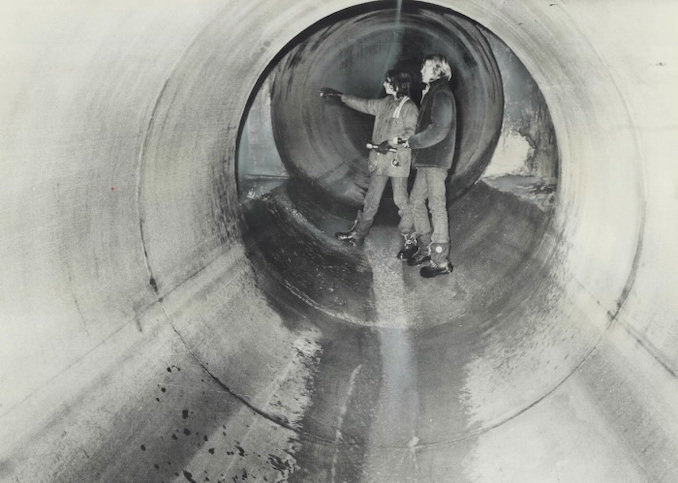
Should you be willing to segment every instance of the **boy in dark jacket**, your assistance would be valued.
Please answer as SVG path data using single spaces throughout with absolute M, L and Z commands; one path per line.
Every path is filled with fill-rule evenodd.
M 454 157 L 456 138 L 456 103 L 449 85 L 451 70 L 446 58 L 438 53 L 425 57 L 421 70 L 422 80 L 426 85 L 422 97 L 416 131 L 402 146 L 413 149 L 413 165 L 417 171 L 413 187 L 409 197 L 412 219 L 402 221 L 412 224 L 417 238 L 407 240 L 398 257 L 407 260 L 410 266 L 424 265 L 420 271 L 421 276 L 429 278 L 450 273 L 453 268 L 449 261 L 449 246 L 448 215 L 446 205 L 446 179 Z M 430 222 L 426 205 L 427 198 L 431 218 Z M 399 140 L 393 139 L 391 143 L 396 144 Z

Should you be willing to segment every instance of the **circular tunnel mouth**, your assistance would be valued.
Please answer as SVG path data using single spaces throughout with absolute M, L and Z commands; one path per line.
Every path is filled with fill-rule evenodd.
M 54 311 L 54 320 L 108 330 L 92 335 L 109 337 L 111 345 L 89 338 L 87 357 L 76 362 L 93 367 L 81 372 L 65 358 L 82 354 L 68 351 L 51 366 L 75 380 L 84 372 L 96 379 L 98 392 L 71 393 L 79 397 L 64 410 L 82 415 L 71 419 L 86 430 L 114 428 L 111 438 L 101 437 L 101 431 L 93 431 L 91 440 L 99 439 L 99 456 L 132 449 L 131 434 L 164 438 L 159 445 L 185 462 L 193 455 L 188 444 L 178 447 L 166 436 L 179 434 L 180 419 L 163 410 L 191 405 L 191 417 L 213 418 L 199 436 L 220 432 L 218 420 L 229 419 L 247 437 L 250 433 L 247 409 L 263 422 L 269 421 L 272 430 L 259 430 L 266 443 L 280 428 L 300 434 L 304 443 L 343 446 L 346 473 L 338 472 L 336 481 L 359 481 L 349 472 L 367 458 L 396 448 L 413 456 L 494 428 L 531 408 L 571 375 L 595 345 L 600 332 L 585 326 L 594 318 L 579 310 L 582 297 L 598 304 L 599 313 L 609 310 L 602 288 L 591 281 L 590 271 L 606 268 L 606 260 L 578 279 L 580 266 L 591 261 L 587 256 L 571 257 L 578 265 L 548 259 L 552 244 L 582 239 L 564 231 L 555 232 L 553 206 L 549 202 L 554 183 L 531 184 L 541 174 L 532 164 L 541 155 L 557 167 L 557 149 L 547 138 L 552 130 L 543 99 L 541 111 L 524 102 L 537 120 L 523 125 L 509 105 L 506 92 L 516 93 L 504 46 L 487 31 L 455 13 L 417 3 L 400 13 L 380 3 L 343 12 L 308 29 L 281 53 L 256 87 L 238 144 L 240 205 L 233 207 L 232 170 L 233 127 L 242 110 L 244 100 L 222 104 L 206 79 L 254 78 L 257 74 L 247 62 L 227 68 L 233 75 L 221 77 L 228 62 L 214 62 L 214 46 L 245 31 L 237 14 L 231 22 L 217 22 L 194 37 L 194 48 L 175 64 L 175 69 L 156 100 L 155 82 L 141 92 L 139 107 L 156 105 L 149 122 L 146 110 L 136 109 L 147 132 L 142 144 L 136 131 L 116 132 L 115 127 L 136 127 L 133 123 L 110 123 L 116 138 L 89 139 L 87 145 L 111 146 L 111 152 L 96 159 L 108 168 L 96 171 L 90 194 L 100 193 L 101 183 L 122 174 L 123 160 L 133 160 L 125 179 L 138 184 L 129 204 L 110 204 L 108 196 L 79 197 L 83 158 L 73 155 L 73 162 L 62 177 L 45 178 L 64 182 L 57 211 L 68 230 L 34 246 L 58 257 L 59 270 L 68 265 L 69 288 L 77 306 L 61 290 L 35 293 Z M 364 249 L 347 248 L 331 236 L 351 223 L 364 191 L 364 137 L 371 122 L 339 106 L 317 105 L 316 87 L 326 83 L 362 95 L 377 95 L 392 43 L 382 46 L 379 39 L 417 38 L 425 46 L 429 20 L 436 25 L 457 22 L 451 49 L 465 62 L 473 55 L 489 57 L 483 60 L 493 95 L 477 91 L 485 110 L 463 111 L 466 137 L 475 141 L 463 148 L 471 175 L 450 179 L 450 226 L 456 268 L 452 276 L 426 281 L 395 258 L 397 213 L 387 196 Z M 312 380 L 312 401 L 303 406 L 303 420 L 284 418 L 289 412 L 265 401 L 274 382 L 287 375 L 289 356 L 305 334 L 279 326 L 306 323 L 322 327 L 307 346 L 314 349 L 293 360 L 308 363 L 309 376 L 279 390 L 295 399 Z M 48 442 L 75 450 L 55 456 L 26 447 L 35 459 L 74 467 L 78 461 L 92 461 L 96 470 L 107 460 L 78 451 L 84 445 L 76 430 L 66 441 L 61 420 L 50 421 Z M 572 187 L 590 170 L 567 168 L 559 215 L 581 215 L 589 226 L 601 220 L 590 199 L 572 199 Z M 179 397 L 158 406 L 147 396 L 157 395 L 157 370 L 164 374 L 164 361 L 186 361 L 182 388 L 175 379 L 162 379 L 175 385 Z M 559 109 L 559 123 L 571 113 L 572 124 L 584 127 L 613 117 L 614 109 L 593 116 L 591 107 Z M 522 172 L 497 165 L 511 140 L 514 148 L 527 146 Z M 65 281 L 42 254 L 27 277 L 45 273 L 45 288 Z M 601 148 L 563 151 L 577 165 L 597 158 L 577 155 L 603 152 L 612 142 L 603 132 Z M 560 291 L 551 270 L 562 268 L 576 289 L 560 290 L 562 297 L 553 301 L 551 292 Z M 74 208 L 101 217 L 102 236 L 88 237 L 91 226 Z M 27 414 L 48 408 L 41 394 L 26 392 Z M 595 375 L 607 376 L 608 365 L 589 373 L 591 387 L 599 383 L 598 395 L 612 387 L 612 377 L 600 384 Z M 364 31 L 362 44 L 341 50 L 333 40 L 344 37 L 357 42 L 350 29 Z M 135 328 L 111 332 L 105 323 L 116 318 L 122 326 L 143 313 Z M 104 64 L 114 65 L 127 50 L 101 49 Z M 458 47 L 470 38 L 489 43 L 492 52 Z M 113 88 L 140 78 L 134 61 Z M 123 361 L 130 353 L 140 356 L 114 369 L 112 380 L 103 360 Z M 83 235 L 82 254 L 58 245 Z M 319 460 L 313 444 L 305 444 L 298 459 Z M 143 419 L 143 428 L 119 431 L 121 422 Z M 266 35 L 280 35 L 276 28 L 260 35 L 258 31 L 247 37 L 268 45 Z M 57 144 L 58 132 L 43 145 L 47 153 L 64 148 Z M 359 66 L 344 77 L 337 58 Z M 529 28 L 514 27 L 513 42 L 529 36 Z M 584 91 L 590 84 L 548 98 L 566 103 L 565 94 Z M 239 236 L 243 230 L 248 260 L 242 260 Z M 379 69 L 364 69 L 375 56 L 383 60 Z M 455 85 L 460 101 L 471 83 Z M 387 26 L 409 25 L 409 37 Z M 538 21 L 549 17 L 532 12 L 521 14 Z M 49 354 L 56 354 L 68 341 L 53 344 Z M 73 93 L 90 88 L 89 82 L 74 86 Z M 263 293 L 278 313 L 258 300 Z M 476 71 L 459 69 L 458 74 L 474 77 Z M 567 82 L 584 79 L 584 75 L 564 77 Z M 158 274 L 145 286 L 147 271 Z M 629 161 L 610 171 L 627 171 Z M 142 454 L 147 471 L 151 452 Z M 462 173 L 461 157 L 452 175 Z M 604 242 L 610 240 L 610 230 L 602 229 Z M 610 275 L 611 293 L 619 279 Z M 603 172 L 614 163 L 597 163 Z M 92 99 L 106 95 L 110 89 L 93 94 Z M 106 228 L 117 233 L 105 241 Z M 104 277 L 103 268 L 119 267 Z M 183 36 L 172 46 L 183 48 Z M 210 151 L 194 150 L 209 143 Z M 79 124 L 77 117 L 64 131 Z M 556 38 L 567 39 L 564 28 Z M 538 54 L 554 53 L 553 46 Z M 165 80 L 164 69 L 154 69 Z M 192 411 L 207 409 L 202 417 Z M 83 329 L 71 332 L 84 337 Z
M 541 276 L 534 255 L 549 225 L 558 162 L 554 131 L 543 96 L 521 63 L 497 37 L 476 23 L 449 10 L 418 3 L 398 11 L 385 3 L 348 9 L 327 18 L 303 32 L 280 53 L 262 77 L 250 100 L 248 114 L 242 125 L 238 148 L 239 194 L 246 224 L 247 249 L 265 293 L 282 310 L 291 306 L 355 325 L 422 329 L 473 316 L 473 323 L 463 323 L 472 332 L 485 329 L 497 320 L 496 314 L 529 296 L 521 291 Z M 382 97 L 385 71 L 396 66 L 417 73 L 422 56 L 433 51 L 445 53 L 453 69 L 452 88 L 458 103 L 459 145 L 447 185 L 452 259 L 459 277 L 467 278 L 462 286 L 454 275 L 424 287 L 416 269 L 406 269 L 394 256 L 398 250 L 397 213 L 387 188 L 365 249 L 354 249 L 335 240 L 333 234 L 348 228 L 362 203 L 368 180 L 365 145 L 371 133 L 372 118 L 321 99 L 318 92 L 323 85 L 363 97 Z M 500 156 L 513 159 L 513 167 L 492 168 L 491 161 L 498 156 L 498 144 L 510 143 L 517 135 L 527 147 L 521 158 L 513 152 Z M 515 99 L 505 105 L 506 78 L 532 86 L 509 92 Z M 420 291 L 427 291 L 438 303 L 411 310 Z M 419 101 L 422 86 L 417 84 L 412 97 Z M 519 119 L 519 111 L 530 115 Z

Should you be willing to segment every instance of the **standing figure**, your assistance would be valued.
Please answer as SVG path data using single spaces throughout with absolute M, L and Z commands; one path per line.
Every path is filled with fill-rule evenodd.
M 326 99 L 338 99 L 352 109 L 375 116 L 372 138 L 372 144 L 375 148 L 370 151 L 368 162 L 368 168 L 370 175 L 369 184 L 362 210 L 358 212 L 357 217 L 351 229 L 346 232 L 337 232 L 335 235 L 338 239 L 356 246 L 361 246 L 374 221 L 385 186 L 390 177 L 393 193 L 393 197 L 401 219 L 399 226 L 401 233 L 406 239 L 412 237 L 414 228 L 411 222 L 412 216 L 408 200 L 407 183 L 411 167 L 411 150 L 404 146 L 392 147 L 388 139 L 397 138 L 404 142 L 414 133 L 418 116 L 418 107 L 409 97 L 411 82 L 411 75 L 405 71 L 389 70 L 383 83 L 387 96 L 376 99 L 367 99 L 345 94 L 330 88 L 321 88 L 321 96 Z
M 456 102 L 449 85 L 451 77 L 451 69 L 445 57 L 439 54 L 433 54 L 425 57 L 421 70 L 422 81 L 426 85 L 423 91 L 416 131 L 406 142 L 399 144 L 413 149 L 413 163 L 417 173 L 409 198 L 413 218 L 403 221 L 413 224 L 414 230 L 403 225 L 404 230 L 416 231 L 416 238 L 405 239 L 405 244 L 399 254 L 399 258 L 406 259 L 410 266 L 424 265 L 420 271 L 421 276 L 429 278 L 451 273 L 453 267 L 449 260 L 449 246 L 448 215 L 446 205 L 446 179 L 454 157 L 456 140 Z M 392 139 L 393 145 L 398 145 L 398 139 Z M 429 221 L 429 210 L 432 217 Z M 426 205 L 428 199 L 428 212 Z

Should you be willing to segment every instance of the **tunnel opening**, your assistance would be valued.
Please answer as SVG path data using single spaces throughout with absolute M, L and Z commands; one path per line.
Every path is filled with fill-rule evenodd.
M 398 325 L 412 328 L 433 326 L 454 320 L 457 312 L 480 310 L 488 321 L 493 319 L 492 311 L 510 298 L 517 278 L 526 274 L 525 268 L 548 227 L 554 203 L 558 166 L 558 149 L 548 108 L 539 88 L 515 54 L 488 29 L 453 11 L 417 2 L 399 10 L 384 2 L 341 11 L 306 29 L 280 52 L 255 86 L 240 128 L 237 156 L 238 191 L 246 225 L 247 251 L 268 294 L 281 308 L 295 302 L 302 308 L 360 325 Z M 458 311 L 449 306 L 456 292 L 448 286 L 438 293 L 448 306 L 436 311 L 425 310 L 414 322 L 404 323 L 397 314 L 381 315 L 375 291 L 376 272 L 386 265 L 368 250 L 355 250 L 334 240 L 333 233 L 349 227 L 362 203 L 368 180 L 365 144 L 370 141 L 373 118 L 339 105 L 323 102 L 318 91 L 325 86 L 363 97 L 382 97 L 384 71 L 396 66 L 417 75 L 422 57 L 432 51 L 446 54 L 453 69 L 452 87 L 459 105 L 459 148 L 447 183 L 452 246 L 461 265 L 475 258 L 471 273 L 485 273 L 490 260 L 501 268 L 473 283 L 473 294 Z M 397 211 L 387 188 L 374 223 L 377 230 L 392 230 L 386 245 L 395 254 Z M 405 273 L 399 285 L 416 285 L 417 279 Z M 411 97 L 419 101 L 422 85 L 417 81 Z M 501 240 L 509 238 L 513 253 L 509 257 Z M 388 235 L 374 235 L 374 241 L 383 240 Z
M 364 121 L 334 107 L 331 121 L 343 128 L 315 147 L 322 154 L 342 151 L 333 161 L 317 155 L 291 135 L 324 133 L 307 118 L 288 123 L 284 93 L 300 95 L 304 69 L 316 54 L 299 46 L 328 50 L 360 21 L 362 33 L 390 39 L 385 23 L 396 24 L 397 10 L 380 19 L 383 2 L 343 12 L 305 30 L 265 69 L 282 44 L 342 2 L 304 2 L 279 8 L 243 2 L 237 10 L 228 2 L 215 14 L 213 2 L 164 14 L 141 7 L 101 12 L 99 24 L 68 8 L 27 30 L 28 40 L 54 43 L 50 55 L 26 56 L 25 86 L 10 104 L 11 178 L 16 181 L 7 249 L 12 363 L 3 375 L 15 388 L 3 402 L 5 432 L 0 471 L 6 478 L 75 481 L 163 478 L 245 479 L 278 476 L 291 481 L 395 481 L 409 477 L 445 481 L 453 475 L 472 480 L 573 478 L 587 475 L 661 477 L 675 473 L 670 374 L 643 358 L 649 353 L 670 363 L 672 321 L 656 317 L 672 284 L 644 300 L 650 274 L 675 253 L 663 248 L 664 196 L 645 192 L 643 176 L 661 185 L 669 162 L 645 141 L 671 119 L 645 124 L 661 105 L 648 95 L 666 76 L 645 83 L 647 25 L 624 8 L 609 8 L 611 29 L 597 29 L 599 6 L 449 2 L 503 35 L 538 80 L 554 116 L 565 165 L 559 174 L 555 134 L 537 87 L 504 43 L 478 24 L 500 73 L 503 110 L 498 138 L 483 173 L 450 201 L 455 268 L 454 276 L 427 284 L 394 259 L 394 212 L 387 199 L 369 239 L 361 251 L 335 243 L 331 233 L 352 220 L 361 194 Z M 453 12 L 422 4 L 412 4 L 404 22 L 452 22 Z M 92 37 L 72 41 L 93 49 L 76 56 L 56 34 L 84 32 Z M 629 34 L 640 41 L 626 47 L 627 59 L 612 44 Z M 376 69 L 364 95 L 375 95 L 382 69 Z M 69 67 L 56 84 L 52 61 Z M 307 39 L 323 27 L 328 39 Z M 22 69 L 7 69 L 20 84 Z M 301 62 L 284 68 L 287 54 Z M 249 117 L 242 116 L 251 91 Z M 42 129 L 69 118 L 56 130 Z M 236 148 L 241 158 L 234 178 Z
M 559 285 L 540 251 L 545 241 L 549 252 L 559 166 L 557 142 L 548 107 L 535 81 L 514 53 L 490 31 L 456 12 L 421 3 L 410 4 L 400 12 L 390 4 L 381 3 L 343 11 L 312 27 L 291 42 L 261 78 L 242 125 L 237 158 L 239 198 L 246 227 L 244 245 L 262 293 L 290 330 L 319 329 L 319 348 L 312 385 L 313 401 L 301 420 L 294 481 L 322 480 L 332 471 L 338 480 L 358 481 L 367 467 L 383 467 L 414 445 L 467 445 L 486 428 L 470 415 L 465 383 L 472 360 L 502 339 L 510 349 L 530 341 L 540 323 L 531 307 L 536 299 L 541 305 Z M 395 257 L 400 243 L 395 206 L 387 191 L 364 247 L 350 247 L 334 239 L 334 233 L 349 228 L 363 200 L 368 181 L 366 144 L 374 121 L 343 106 L 323 103 L 318 91 L 325 86 L 363 97 L 381 97 L 384 72 L 397 65 L 417 73 L 421 58 L 430 51 L 443 52 L 452 61 L 453 88 L 459 107 L 459 149 L 447 183 L 452 257 L 455 269 L 451 277 L 426 280 Z M 572 360 L 559 366 L 541 382 L 525 392 L 529 401 L 511 401 L 508 412 L 489 404 L 489 428 L 513 417 L 559 382 L 563 370 L 579 361 L 582 353 L 573 350 Z M 337 414 L 337 393 L 347 393 L 344 411 Z M 412 96 L 419 101 L 421 87 Z M 342 428 L 338 439 L 335 423 Z

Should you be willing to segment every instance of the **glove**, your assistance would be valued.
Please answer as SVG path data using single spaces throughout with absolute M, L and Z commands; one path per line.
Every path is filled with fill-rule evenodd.
M 376 149 L 377 152 L 381 154 L 387 154 L 389 151 L 393 151 L 394 149 L 390 144 L 388 140 L 384 140 L 386 141 L 381 142 Z
M 332 99 L 341 100 L 341 97 L 343 93 L 334 89 L 326 87 L 324 87 L 320 89 L 320 96 L 325 99 Z

